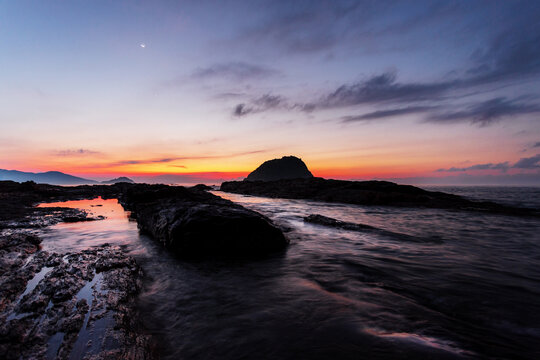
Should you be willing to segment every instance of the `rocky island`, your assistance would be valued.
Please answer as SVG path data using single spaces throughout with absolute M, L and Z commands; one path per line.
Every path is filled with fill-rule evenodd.
M 540 216 L 538 210 L 512 207 L 486 201 L 473 201 L 457 195 L 425 190 L 411 185 L 401 185 L 386 181 L 353 181 L 326 179 L 315 177 L 295 177 L 295 174 L 305 173 L 303 161 L 294 161 L 296 168 L 289 168 L 290 160 L 286 157 L 281 159 L 276 159 L 266 162 L 253 172 L 243 181 L 231 181 L 222 183 L 220 190 L 226 192 L 274 198 L 302 199 L 360 205 L 438 208 L 508 214 Z M 259 176 L 251 176 L 262 168 L 269 169 L 264 165 L 271 162 L 273 171 L 262 180 L 254 180 Z
M 275 159 L 266 161 L 248 175 L 245 181 L 271 181 L 283 179 L 313 178 L 312 174 L 308 169 L 304 162 L 299 158 L 294 156 L 285 156 L 280 159 Z

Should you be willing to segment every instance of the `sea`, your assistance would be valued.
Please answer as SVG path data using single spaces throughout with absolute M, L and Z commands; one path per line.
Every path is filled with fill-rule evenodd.
M 540 218 L 447 210 L 353 205 L 302 200 L 274 199 L 213 191 L 217 195 L 264 214 L 283 229 L 291 244 L 285 252 L 254 261 L 184 261 L 178 259 L 153 240 L 139 233 L 136 224 L 116 200 L 93 199 L 50 204 L 80 208 L 108 218 L 102 221 L 58 224 L 43 230 L 44 250 L 68 252 L 106 243 L 121 245 L 142 266 L 145 275 L 144 288 L 138 300 L 142 323 L 147 332 L 154 336 L 160 356 L 165 359 L 520 359 L 540 359 Z M 540 187 L 429 187 L 428 190 L 449 192 L 478 200 L 489 200 L 516 206 L 540 208 Z M 372 226 L 385 231 L 360 232 L 334 228 L 304 222 L 303 217 L 318 214 L 344 221 Z

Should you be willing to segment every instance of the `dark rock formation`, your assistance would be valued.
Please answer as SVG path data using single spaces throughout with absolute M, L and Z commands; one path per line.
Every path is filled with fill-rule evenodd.
M 103 185 L 64 187 L 29 183 L 0 182 L 0 227 L 18 227 L 17 223 L 25 222 L 27 226 L 42 226 L 49 225 L 55 221 L 78 221 L 99 220 L 90 218 L 77 210 L 69 209 L 59 210 L 55 216 L 49 217 L 46 224 L 40 223 L 44 217 L 38 215 L 46 210 L 31 207 L 37 202 L 70 200 L 96 197 L 117 198 L 126 209 L 132 211 L 132 216 L 137 219 L 139 228 L 148 233 L 168 247 L 183 256 L 240 257 L 266 254 L 284 249 L 288 242 L 281 231 L 267 218 L 257 213 L 207 192 L 198 187 L 192 188 L 158 185 L 119 183 L 112 185 Z M 10 211 L 1 212 L 10 207 Z M 15 223 L 9 219 L 18 219 Z
M 444 242 L 440 238 L 432 236 L 433 237 L 425 237 L 413 236 L 401 233 L 398 233 L 363 224 L 347 222 L 328 217 L 318 214 L 312 214 L 302 219 L 306 222 L 329 227 L 337 228 L 351 231 L 364 232 L 369 232 L 401 241 L 428 243 L 440 243 Z
M 126 183 L 134 183 L 136 182 L 127 177 L 120 177 L 109 180 L 100 182 L 102 183 L 100 184 L 113 184 L 125 182 Z
M 378 229 L 374 227 L 369 225 L 361 224 L 346 222 L 335 219 L 321 215 L 317 214 L 312 214 L 303 218 L 303 220 L 306 222 L 332 227 L 346 229 L 344 230 L 363 231 L 373 231 Z
M 131 210 L 138 223 L 139 228 L 149 234 L 180 255 L 185 256 L 240 257 L 262 255 L 284 249 L 288 242 L 281 231 L 272 224 L 270 220 L 260 214 L 201 190 L 161 185 L 141 185 L 134 187 L 128 187 L 126 191 L 121 194 L 120 201 L 125 208 Z
M 511 207 L 485 201 L 471 201 L 460 196 L 439 192 L 428 191 L 409 185 L 400 185 L 385 181 L 348 181 L 317 178 L 309 179 L 294 179 L 265 182 L 261 181 L 240 181 L 224 182 L 221 186 L 221 191 L 251 195 L 278 198 L 302 199 L 363 205 L 440 208 L 473 211 L 480 211 L 513 215 L 525 215 L 540 216 L 540 210 Z
M 286 156 L 279 159 L 275 159 L 266 161 L 246 177 L 245 181 L 271 181 L 283 179 L 310 178 L 314 178 L 303 161 L 299 158 L 292 156 Z
M 213 190 L 214 189 L 210 186 L 203 184 L 198 184 L 196 185 L 191 187 L 191 189 L 205 191 Z

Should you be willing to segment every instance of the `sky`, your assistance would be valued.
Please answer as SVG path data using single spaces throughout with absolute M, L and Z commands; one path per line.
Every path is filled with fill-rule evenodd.
M 0 1 L 0 169 L 38 172 L 55 170 L 98 180 L 121 175 L 141 178 L 173 174 L 213 179 L 236 179 L 247 175 L 265 160 L 293 154 L 303 159 L 315 176 L 344 179 L 388 179 L 406 183 L 485 184 L 540 184 L 540 1 L 530 1 L 148 1 L 5 1 Z

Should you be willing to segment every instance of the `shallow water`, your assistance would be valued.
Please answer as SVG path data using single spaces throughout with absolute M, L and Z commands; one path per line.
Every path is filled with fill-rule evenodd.
M 106 243 L 120 244 L 142 265 L 146 275 L 145 289 L 140 298 L 144 324 L 158 339 L 164 358 L 212 359 L 265 358 L 295 359 L 300 358 L 380 359 L 389 358 L 534 358 L 540 355 L 540 222 L 535 219 L 428 209 L 412 209 L 356 206 L 296 200 L 271 199 L 215 192 L 218 195 L 265 214 L 286 230 L 291 244 L 286 252 L 255 262 L 206 262 L 188 263 L 177 260 L 155 242 L 138 233 L 136 226 L 115 200 L 71 201 L 68 205 L 106 216 L 107 220 L 72 224 L 59 224 L 45 230 L 43 244 L 46 249 L 65 252 Z M 302 217 L 313 213 L 385 229 L 388 233 L 366 233 L 335 229 L 302 222 Z M 389 232 L 412 236 L 420 241 L 405 241 Z

